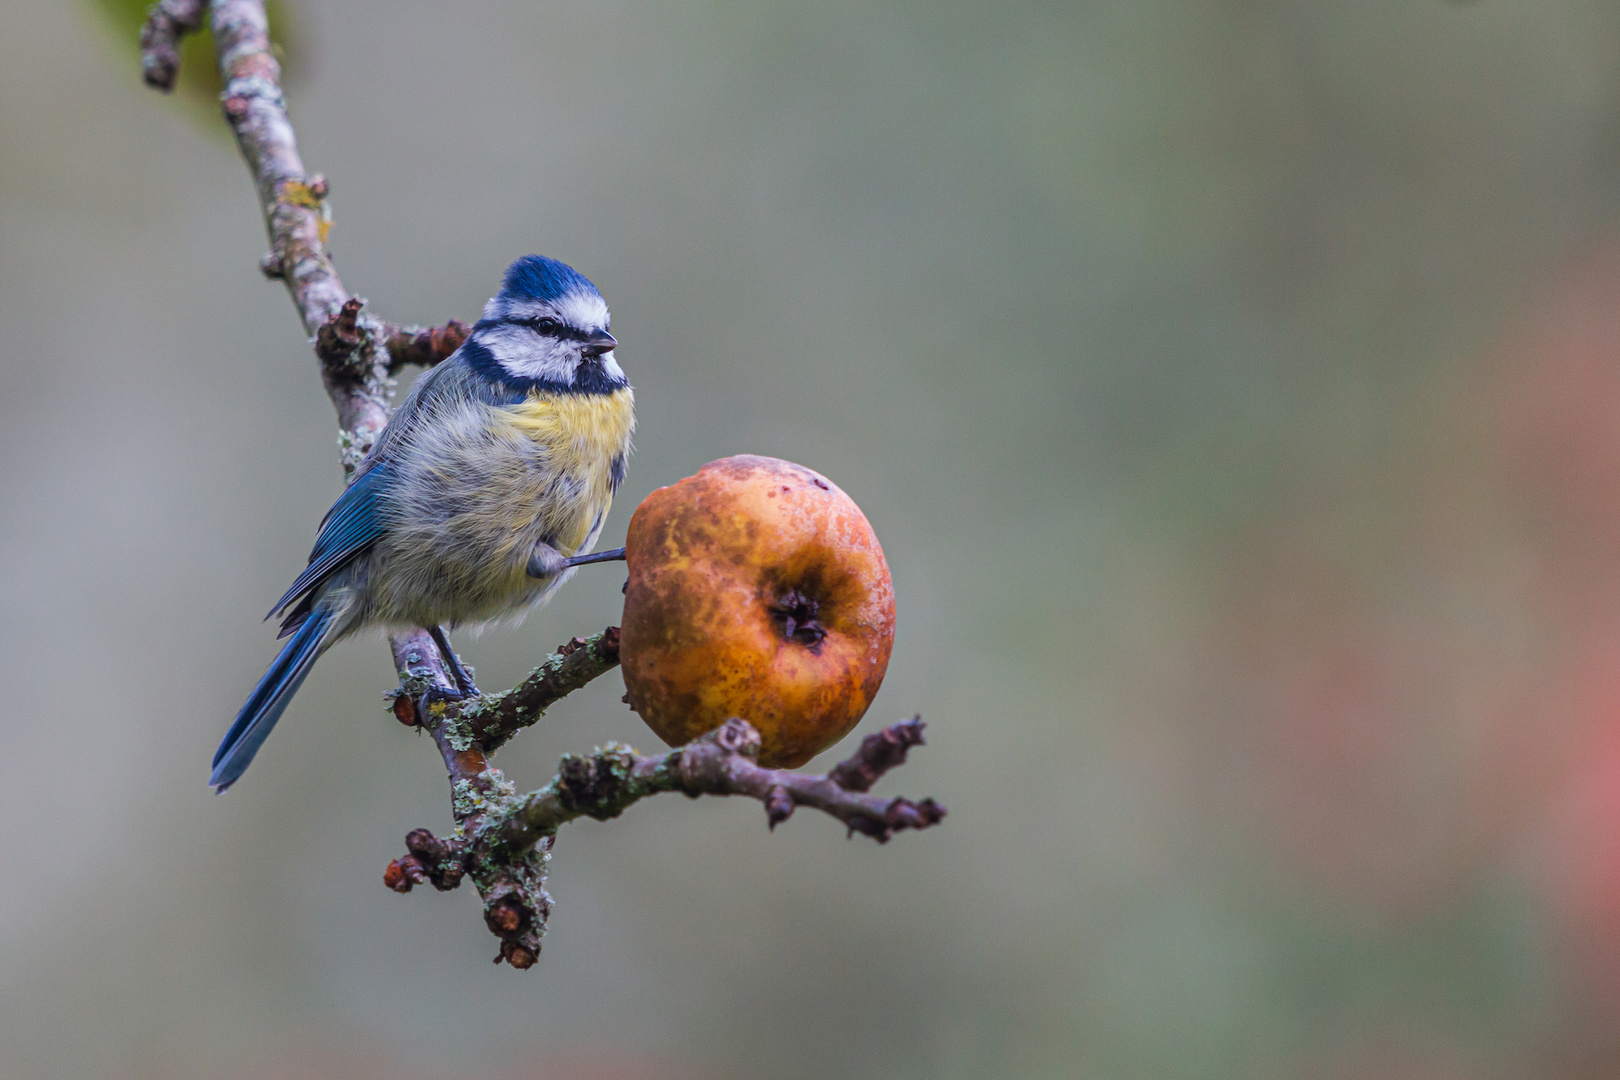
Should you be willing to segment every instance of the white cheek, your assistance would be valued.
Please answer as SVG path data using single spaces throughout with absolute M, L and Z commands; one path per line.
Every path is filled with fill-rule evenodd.
M 499 365 L 514 376 L 535 379 L 543 379 L 570 385 L 574 379 L 575 365 L 569 346 L 554 339 L 542 337 L 525 328 L 513 326 L 499 326 L 489 330 L 481 338 Z
M 528 351 L 524 337 L 529 335 L 521 328 L 508 325 L 499 325 L 480 333 L 480 340 L 489 350 L 499 364 L 510 371 L 514 362 L 520 358 Z
M 601 367 L 605 374 L 614 379 L 624 379 L 625 375 L 622 369 L 617 363 L 613 353 L 609 352 L 601 355 L 600 360 Z

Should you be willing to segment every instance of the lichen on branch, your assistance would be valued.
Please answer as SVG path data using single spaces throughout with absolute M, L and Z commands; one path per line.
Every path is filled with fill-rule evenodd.
M 588 638 L 575 638 L 546 659 L 519 685 L 503 693 L 488 695 L 465 706 L 461 714 L 486 752 L 492 752 L 523 728 L 536 722 L 551 704 L 617 666 L 619 662 L 619 627 L 611 627 Z

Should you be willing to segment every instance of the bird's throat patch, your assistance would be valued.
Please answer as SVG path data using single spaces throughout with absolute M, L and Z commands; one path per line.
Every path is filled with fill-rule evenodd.
M 536 392 L 504 410 L 512 424 L 533 440 L 546 448 L 552 461 L 563 469 L 587 469 L 599 463 L 604 466 L 624 450 L 634 428 L 633 391 L 625 387 L 608 394 L 554 394 Z

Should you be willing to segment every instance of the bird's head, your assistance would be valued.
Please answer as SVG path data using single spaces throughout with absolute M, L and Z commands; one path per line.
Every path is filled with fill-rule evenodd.
M 484 375 L 518 389 L 540 388 L 562 393 L 606 393 L 629 385 L 613 354 L 618 342 L 609 331 L 610 315 L 602 295 L 588 279 L 564 263 L 535 254 L 518 259 L 506 272 L 501 292 L 487 303 L 463 350 L 469 362 Z

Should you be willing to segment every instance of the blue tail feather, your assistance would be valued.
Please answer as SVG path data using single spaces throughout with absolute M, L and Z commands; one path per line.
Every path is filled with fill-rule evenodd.
M 307 676 L 320 652 L 322 643 L 334 616 L 330 610 L 318 609 L 311 613 L 288 642 L 249 696 L 214 756 L 210 785 L 222 791 L 239 779 Z

